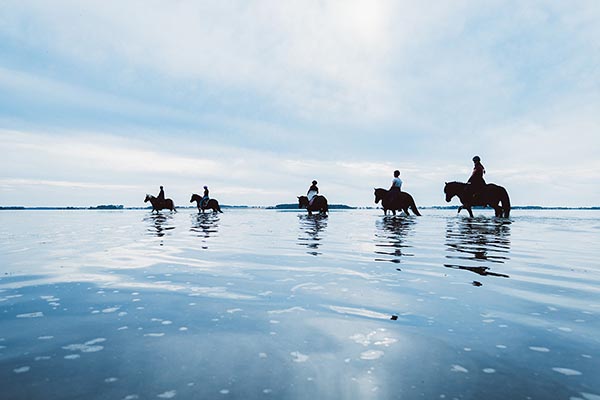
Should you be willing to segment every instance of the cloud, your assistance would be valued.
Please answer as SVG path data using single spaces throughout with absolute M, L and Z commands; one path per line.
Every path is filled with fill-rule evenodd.
M 8 0 L 0 17 L 0 89 L 8 95 L 0 101 L 4 178 L 35 182 L 76 182 L 103 185 L 123 185 L 123 202 L 139 202 L 134 187 L 153 188 L 166 182 L 180 199 L 205 183 L 222 189 L 226 203 L 271 204 L 293 198 L 315 177 L 336 202 L 370 204 L 372 186 L 388 186 L 390 172 L 399 167 L 407 188 L 421 204 L 439 204 L 441 182 L 467 179 L 473 154 L 482 155 L 490 180 L 507 186 L 518 204 L 543 203 L 580 205 L 600 203 L 599 192 L 588 184 L 599 177 L 597 157 L 599 117 L 600 54 L 597 50 L 600 10 L 595 3 L 495 2 L 484 4 L 470 0 L 439 4 L 353 1 L 343 2 L 295 1 L 282 3 L 208 2 L 44 2 Z M 110 195 L 89 186 L 90 196 L 80 193 L 80 202 Z M 61 185 L 47 185 L 59 200 Z M 13 184 L 10 199 L 20 199 Z

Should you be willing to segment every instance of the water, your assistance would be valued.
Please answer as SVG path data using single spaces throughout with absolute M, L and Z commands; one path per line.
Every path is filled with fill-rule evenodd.
M 514 211 L 510 221 L 493 219 L 488 209 L 472 219 L 447 211 L 423 210 L 424 217 L 385 218 L 376 210 L 337 211 L 326 218 L 310 218 L 301 213 L 264 210 L 225 210 L 225 214 L 200 216 L 191 210 L 154 216 L 145 211 L 3 211 L 0 215 L 0 381 L 2 399 L 321 399 L 330 398 L 361 399 L 600 399 L 600 340 L 600 269 L 597 246 L 600 241 L 600 213 L 593 211 Z

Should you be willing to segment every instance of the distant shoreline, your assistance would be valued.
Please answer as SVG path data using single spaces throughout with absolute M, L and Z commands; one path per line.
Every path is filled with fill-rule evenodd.
M 80 210 L 103 211 L 140 210 L 151 210 L 151 207 L 126 207 L 122 205 L 98 205 L 100 206 L 78 207 L 71 206 L 57 207 L 48 207 L 44 206 L 36 207 L 14 206 L 0 206 L 0 211 L 18 211 L 22 210 L 29 211 L 52 210 Z M 542 206 L 512 206 L 511 210 L 587 210 L 589 211 L 600 210 L 600 206 L 584 207 Z M 299 210 L 298 205 L 279 204 L 281 205 L 269 206 L 228 205 L 221 205 L 221 208 L 234 209 L 252 209 L 275 210 Z M 335 205 L 331 205 L 329 209 L 344 210 L 353 210 L 360 209 L 364 210 L 368 209 L 372 210 L 382 208 L 380 207 L 357 207 L 340 204 Z M 419 209 L 450 210 L 455 210 L 459 206 L 455 205 L 453 206 L 425 206 L 419 207 Z M 195 209 L 198 207 L 192 206 L 182 206 L 177 209 Z M 485 209 L 490 207 L 472 207 L 475 209 Z

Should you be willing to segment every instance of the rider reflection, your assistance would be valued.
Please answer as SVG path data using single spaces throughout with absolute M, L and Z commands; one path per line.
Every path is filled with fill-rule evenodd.
M 405 253 L 406 249 L 412 247 L 404 242 L 412 230 L 415 223 L 414 218 L 404 218 L 384 217 L 376 222 L 377 230 L 375 235 L 376 241 L 375 246 L 382 249 L 374 251 L 376 254 L 386 256 L 386 258 L 376 258 L 375 261 L 383 261 L 397 263 L 401 263 L 401 257 L 414 256 L 414 254 Z
M 218 232 L 218 230 L 220 219 L 218 214 L 192 214 L 192 225 L 190 231 L 195 233 L 195 236 L 202 238 L 202 242 L 206 243 L 211 236 L 215 236 Z M 209 247 L 205 245 L 201 248 L 206 249 Z
M 327 217 L 320 215 L 298 215 L 300 223 L 301 232 L 305 235 L 298 237 L 298 245 L 305 246 L 310 249 L 307 253 L 315 256 L 323 254 L 317 251 L 321 243 L 322 238 L 321 234 L 327 226 Z
M 509 260 L 510 246 L 510 221 L 483 217 L 475 217 L 477 218 L 459 219 L 452 218 L 448 220 L 446 231 L 446 242 L 448 254 L 446 258 L 457 261 L 451 264 L 443 264 L 448 268 L 467 270 L 485 276 L 510 277 L 505 274 L 491 272 L 489 267 L 480 263 L 503 264 Z
M 168 214 L 156 213 L 158 214 L 153 214 L 147 215 L 144 219 L 148 224 L 147 230 L 148 234 L 153 236 L 162 237 L 170 233 L 168 231 L 175 229 L 175 226 L 169 226 L 173 216 Z

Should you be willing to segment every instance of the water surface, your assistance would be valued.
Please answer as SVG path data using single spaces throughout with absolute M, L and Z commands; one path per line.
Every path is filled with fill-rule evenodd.
M 600 342 L 600 266 L 597 248 L 600 237 L 600 213 L 595 211 L 514 211 L 510 220 L 494 219 L 490 210 L 479 211 L 471 220 L 452 211 L 423 210 L 424 217 L 384 218 L 378 210 L 333 211 L 328 218 L 308 217 L 304 213 L 237 209 L 217 215 L 199 215 L 193 210 L 152 215 L 147 211 L 4 211 L 0 213 L 0 376 L 3 399 L 166 399 L 170 398 L 401 399 L 600 399 Z

